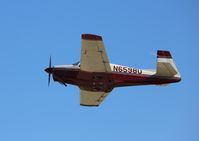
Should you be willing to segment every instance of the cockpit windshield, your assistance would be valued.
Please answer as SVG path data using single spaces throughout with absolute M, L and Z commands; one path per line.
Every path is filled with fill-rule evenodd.
M 77 62 L 72 65 L 77 66 L 80 64 L 80 61 Z

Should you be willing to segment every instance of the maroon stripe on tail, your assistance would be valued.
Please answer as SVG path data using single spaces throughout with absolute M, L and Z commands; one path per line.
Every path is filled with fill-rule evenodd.
M 172 57 L 169 51 L 158 50 L 157 53 L 157 58 L 172 58 Z
M 82 39 L 87 40 L 97 40 L 102 41 L 102 37 L 97 35 L 91 34 L 82 34 Z

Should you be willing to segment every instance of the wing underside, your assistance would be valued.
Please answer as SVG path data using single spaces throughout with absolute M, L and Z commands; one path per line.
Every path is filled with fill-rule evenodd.
M 100 36 L 89 34 L 83 34 L 82 37 L 82 41 L 81 58 L 81 64 L 80 68 L 82 71 L 95 72 L 111 72 L 111 70 L 108 57 L 107 56 L 106 51 L 103 44 L 102 37 Z
M 108 94 L 109 93 L 103 92 L 97 92 L 82 90 L 81 88 L 80 93 L 80 105 L 85 106 L 99 106 L 100 104 L 105 98 Z

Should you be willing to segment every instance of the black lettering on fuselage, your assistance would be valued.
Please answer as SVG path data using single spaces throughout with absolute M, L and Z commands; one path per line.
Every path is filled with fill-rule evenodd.
M 132 68 L 128 68 L 128 73 L 132 73 Z
M 114 64 L 113 69 L 113 71 L 118 72 L 130 73 L 137 74 L 142 74 L 142 70 L 141 69 L 137 69 L 123 66 L 115 66 Z
M 123 67 L 123 72 L 127 73 L 125 72 L 127 72 L 127 67 Z
M 140 69 L 138 69 L 138 74 L 142 74 L 142 70 Z
M 123 70 L 121 66 L 119 66 L 119 72 L 122 72 Z
M 120 72 L 118 70 L 118 66 L 113 65 L 115 66 L 113 66 L 113 71 Z

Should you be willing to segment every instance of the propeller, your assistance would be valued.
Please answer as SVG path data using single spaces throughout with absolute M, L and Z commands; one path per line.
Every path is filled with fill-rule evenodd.
M 51 57 L 50 55 L 49 62 L 49 67 L 44 70 L 48 73 L 48 87 L 50 85 L 51 75 L 53 67 L 52 69 L 51 64 Z
M 49 73 L 48 78 L 48 87 L 50 85 L 51 75 L 51 73 Z M 49 68 L 51 68 L 51 57 L 50 55 L 49 64 Z

